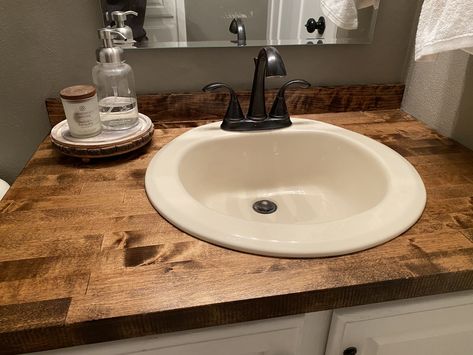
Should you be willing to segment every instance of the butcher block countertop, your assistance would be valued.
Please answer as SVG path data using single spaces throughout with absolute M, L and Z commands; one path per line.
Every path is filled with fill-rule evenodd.
M 144 188 L 144 177 L 148 163 L 157 150 L 190 127 L 157 129 L 150 145 L 127 155 L 87 163 L 62 155 L 53 149 L 48 138 L 42 143 L 0 204 L 0 352 L 10 353 L 48 349 L 288 315 L 391 300 L 473 289 L 473 152 L 431 130 L 401 110 L 308 115 L 300 116 L 338 125 L 371 137 L 389 146 L 408 159 L 420 173 L 427 190 L 427 206 L 420 220 L 403 235 L 378 247 L 344 256 L 314 259 L 288 259 L 257 256 L 230 250 L 201 241 L 178 230 L 160 216 L 149 203 Z

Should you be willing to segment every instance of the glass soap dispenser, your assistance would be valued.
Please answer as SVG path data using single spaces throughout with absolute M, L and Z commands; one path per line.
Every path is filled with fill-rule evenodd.
M 94 83 L 96 87 L 99 107 L 100 118 L 104 129 L 109 130 L 123 130 L 128 129 L 134 126 L 138 123 L 138 112 L 133 71 L 131 67 L 122 60 L 123 49 L 119 47 L 114 47 L 113 40 L 115 38 L 126 40 L 125 36 L 119 32 L 108 28 L 98 29 L 98 34 L 103 43 L 103 47 L 98 49 L 96 53 L 98 63 L 93 69 L 92 74 Z

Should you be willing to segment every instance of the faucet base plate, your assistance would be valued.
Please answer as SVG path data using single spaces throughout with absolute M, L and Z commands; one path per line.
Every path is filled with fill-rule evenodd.
M 282 119 L 269 117 L 265 119 L 257 121 L 246 118 L 245 119 L 236 121 L 224 120 L 221 125 L 221 129 L 229 131 L 245 131 L 266 130 L 270 130 L 284 128 L 293 125 L 289 117 Z

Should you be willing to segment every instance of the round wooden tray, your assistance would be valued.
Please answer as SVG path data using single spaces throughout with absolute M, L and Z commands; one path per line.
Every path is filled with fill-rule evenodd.
M 70 135 L 69 128 L 66 120 L 60 122 L 52 128 L 50 137 L 54 147 L 64 154 L 85 159 L 109 157 L 126 153 L 137 149 L 145 145 L 150 142 L 154 133 L 154 125 L 148 116 L 139 113 L 139 121 L 137 125 L 127 130 L 119 131 L 115 131 L 103 130 L 99 135 L 88 138 L 75 138 Z

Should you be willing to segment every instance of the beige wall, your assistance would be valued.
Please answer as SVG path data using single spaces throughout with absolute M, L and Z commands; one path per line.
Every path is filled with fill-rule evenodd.
M 466 79 L 464 83 L 462 96 L 461 97 L 457 115 L 453 129 L 452 136 L 455 139 L 471 149 L 473 149 L 473 57 L 470 54 L 465 76 Z
M 246 16 L 243 20 L 245 27 L 248 40 L 266 39 L 266 35 L 268 4 L 268 1 L 262 0 L 240 0 L 236 1 L 232 0 L 185 0 L 187 41 L 232 40 L 236 39 L 236 34 L 230 33 L 229 28 L 232 18 L 229 18 L 229 14 L 242 14 Z
M 412 57 L 409 67 L 406 83 L 406 91 L 404 96 L 402 108 L 406 111 L 446 136 L 452 137 L 473 150 L 473 57 L 462 51 L 454 51 L 440 54 L 434 62 L 423 62 L 415 63 Z
M 3 26 L 0 41 L 1 116 L 0 121 L 0 177 L 10 182 L 17 176 L 41 140 L 46 136 L 50 129 L 44 105 L 44 98 L 58 95 L 60 89 L 69 85 L 91 82 L 91 69 L 94 64 L 95 49 L 98 44 L 95 29 L 100 26 L 100 17 L 98 13 L 98 0 L 51 0 L 45 1 L 17 0 L 0 2 L 0 22 Z M 414 22 L 416 0 L 382 0 L 374 41 L 371 45 L 353 45 L 280 47 L 280 51 L 285 61 L 289 78 L 303 78 L 315 85 L 326 85 L 403 82 L 411 26 Z M 185 49 L 131 50 L 126 53 L 128 63 L 134 67 L 138 93 L 200 90 L 202 86 L 212 81 L 225 81 L 239 89 L 249 89 L 251 85 L 253 65 L 251 58 L 256 54 L 258 48 L 215 48 L 211 49 Z M 281 80 L 268 82 L 269 87 L 277 86 Z
M 0 177 L 11 183 L 21 170 L 38 145 L 47 134 L 50 128 L 43 99 L 49 96 L 58 96 L 58 90 L 69 85 L 91 82 L 90 71 L 95 62 L 94 48 L 98 37 L 94 29 L 99 25 L 98 2 L 94 0 L 58 0 L 42 1 L 20 0 L 18 1 L 0 1 L 0 21 L 2 29 L 0 40 Z

